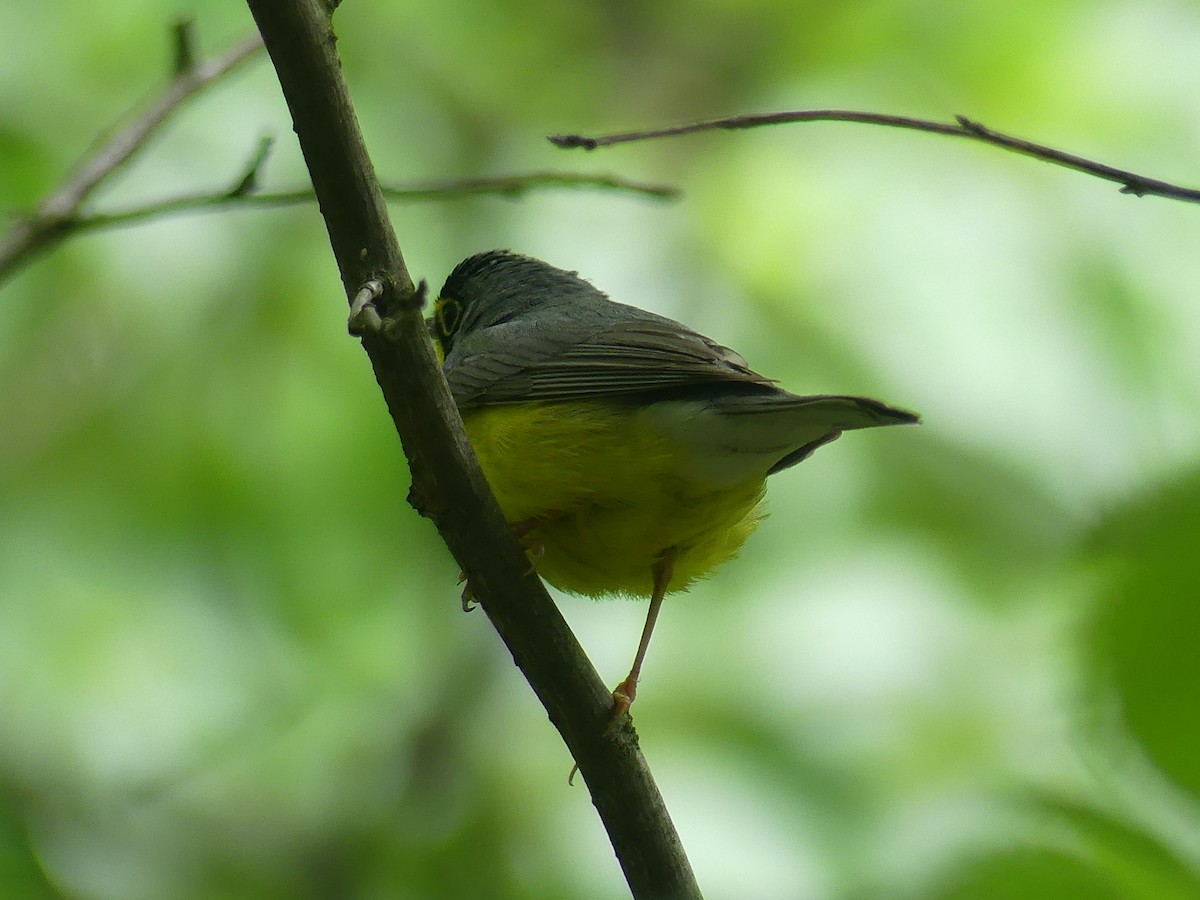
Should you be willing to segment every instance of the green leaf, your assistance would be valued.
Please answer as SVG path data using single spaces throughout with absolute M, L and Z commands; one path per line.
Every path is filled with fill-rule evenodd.
M 1061 852 L 1040 848 L 1023 848 L 995 853 L 969 863 L 945 880 L 942 887 L 931 894 L 932 900 L 1077 900 L 1126 900 L 1100 871 L 1076 858 Z
M 1200 632 L 1200 473 L 1192 473 L 1111 517 L 1094 542 L 1102 557 L 1118 569 L 1096 624 L 1096 640 L 1093 647 L 1094 683 L 1115 689 L 1122 719 L 1155 764 L 1177 784 L 1200 797 L 1200 652 L 1196 649 Z

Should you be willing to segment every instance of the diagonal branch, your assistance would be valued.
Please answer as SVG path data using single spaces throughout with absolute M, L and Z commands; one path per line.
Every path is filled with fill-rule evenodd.
M 413 504 L 433 519 L 467 575 L 476 596 L 549 714 L 578 764 L 635 896 L 695 898 L 700 895 L 683 850 L 630 728 L 605 735 L 612 700 L 535 574 L 487 488 L 436 360 L 420 310 L 423 290 L 414 288 L 387 217 L 387 211 L 350 102 L 322 0 L 247 0 L 275 66 L 312 179 L 353 314 L 352 324 L 360 334 L 411 464 Z M 371 470 L 363 466 L 364 489 L 370 489 Z
M 838 121 L 879 125 L 973 139 L 994 146 L 1120 184 L 1121 192 L 1139 196 L 1158 196 L 1185 202 L 1200 203 L 1200 190 L 1185 188 L 992 130 L 964 116 L 956 116 L 956 124 L 899 116 L 848 110 L 802 110 L 767 114 L 751 114 L 654 129 L 616 133 L 593 137 L 575 134 L 551 135 L 547 139 L 560 148 L 580 148 L 591 150 L 606 146 L 714 130 L 733 130 L 799 122 Z
M 258 34 L 246 39 L 219 56 L 207 61 L 197 61 L 191 22 L 181 21 L 174 30 L 174 74 L 166 89 L 131 121 L 100 139 L 78 164 L 73 174 L 31 214 L 19 220 L 0 244 L 0 282 L 38 254 L 58 243 L 71 231 L 70 224 L 78 215 L 84 204 L 99 186 L 124 167 L 148 142 L 165 120 L 188 100 L 212 83 L 230 73 L 255 54 L 262 46 Z

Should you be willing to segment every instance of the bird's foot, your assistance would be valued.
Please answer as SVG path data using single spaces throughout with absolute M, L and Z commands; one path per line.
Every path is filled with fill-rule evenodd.
M 531 564 L 526 574 L 534 574 L 545 553 L 545 542 L 539 539 L 529 537 L 530 532 L 541 523 L 536 519 L 531 519 L 513 525 L 513 532 L 529 557 Z M 472 585 L 468 581 L 466 573 L 460 569 L 457 583 L 464 584 L 461 596 L 462 608 L 464 612 L 471 612 L 478 605 Z
M 605 731 L 605 735 L 611 735 L 620 727 L 628 716 L 629 710 L 636 696 L 637 679 L 632 677 L 628 677 L 612 691 L 613 705 L 611 716 Z
M 543 522 L 539 519 L 529 519 L 518 523 L 513 526 L 513 532 L 521 544 L 530 560 L 531 565 L 526 574 L 535 574 L 539 565 L 545 554 L 545 543 L 542 539 L 530 536 L 531 532 Z
M 545 554 L 545 542 L 535 539 L 522 539 L 522 544 L 530 561 L 530 567 L 525 574 L 537 574 L 538 566 L 541 562 Z
M 462 610 L 465 612 L 470 612 L 474 610 L 477 605 L 473 588 L 467 578 L 466 573 L 460 570 L 458 582 L 464 585 L 461 595 Z

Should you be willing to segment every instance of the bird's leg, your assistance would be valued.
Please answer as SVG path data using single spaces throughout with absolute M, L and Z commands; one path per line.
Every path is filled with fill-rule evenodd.
M 537 538 L 529 538 L 530 533 L 545 521 L 544 519 L 532 518 L 513 525 L 514 534 L 525 550 L 531 561 L 531 566 L 526 574 L 532 574 L 537 571 L 537 567 L 545 553 L 545 542 Z
M 648 646 L 664 597 L 669 585 L 675 568 L 676 554 L 675 548 L 670 548 L 662 553 L 653 567 L 653 585 L 649 608 L 633 664 L 627 676 L 613 691 L 613 707 L 612 716 L 606 732 L 610 733 L 614 731 L 624 718 L 635 698 L 638 680 Z
M 545 551 L 544 543 L 540 540 L 528 538 L 529 533 L 544 521 L 536 518 L 516 523 L 512 527 L 515 536 L 531 558 L 532 563 L 530 568 L 526 574 L 533 574 Z M 459 578 L 459 583 L 465 583 L 461 596 L 462 609 L 465 613 L 473 610 L 475 605 L 475 597 L 473 589 L 467 579 L 465 572 L 460 571 Z

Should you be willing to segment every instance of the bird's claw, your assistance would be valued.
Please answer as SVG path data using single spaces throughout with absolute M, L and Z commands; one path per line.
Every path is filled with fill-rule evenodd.
M 521 540 L 530 561 L 530 568 L 527 570 L 526 575 L 536 574 L 538 566 L 542 560 L 545 554 L 545 544 L 542 540 Z
M 475 595 L 472 586 L 467 579 L 465 572 L 460 572 L 458 582 L 464 585 L 461 595 L 461 603 L 463 612 L 470 612 L 474 610 L 478 604 L 475 601 Z

